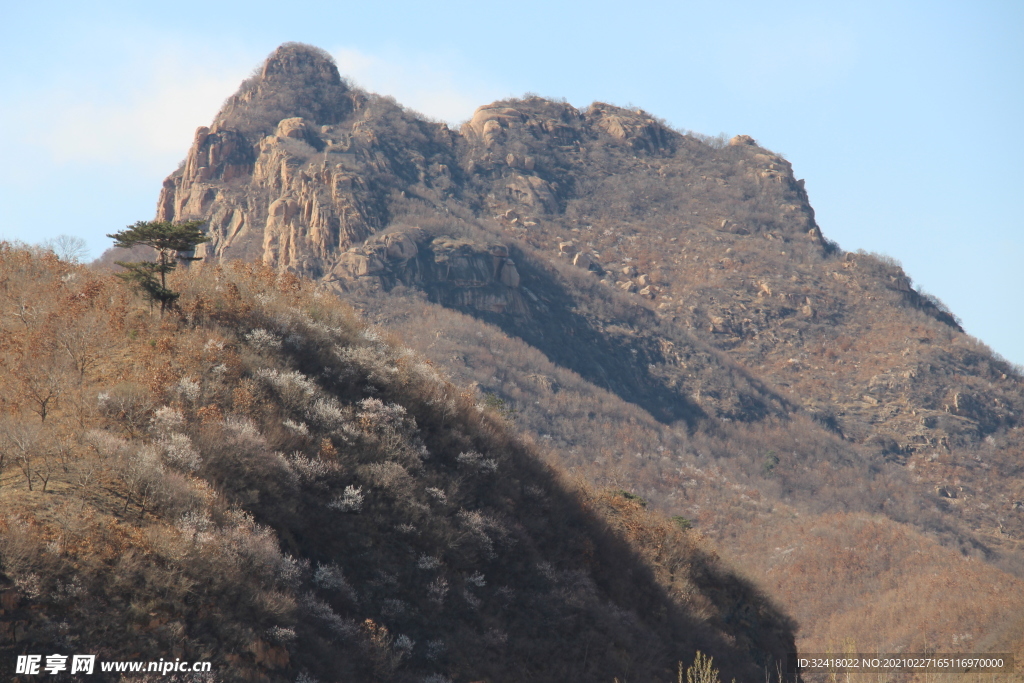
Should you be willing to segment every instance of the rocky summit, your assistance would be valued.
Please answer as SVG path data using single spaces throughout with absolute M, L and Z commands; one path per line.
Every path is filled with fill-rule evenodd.
M 966 632 L 977 646 L 1013 643 L 1021 624 L 1003 608 L 1020 599 L 1024 562 L 1024 482 L 1019 474 L 1024 387 L 1019 370 L 964 333 L 952 311 L 917 288 L 893 257 L 844 250 L 822 234 L 803 184 L 787 160 L 742 134 L 727 140 L 675 129 L 646 111 L 596 102 L 585 109 L 533 96 L 484 105 L 456 130 L 405 109 L 392 99 L 347 86 L 326 52 L 287 43 L 230 98 L 211 125 L 199 128 L 184 164 L 163 183 L 156 218 L 169 221 L 204 220 L 211 240 L 196 252 L 208 263 L 257 262 L 277 273 L 308 277 L 350 303 L 478 396 L 505 409 L 514 427 L 555 463 L 599 486 L 629 491 L 708 535 L 799 621 L 798 646 L 824 650 L 852 637 L 863 652 L 876 648 L 951 647 Z M 949 622 L 933 619 L 926 598 L 942 590 L 911 581 L 910 566 L 950 585 L 996 577 L 1005 598 L 985 598 Z M 895 621 L 872 599 L 884 595 L 909 616 Z M 832 584 L 832 599 L 812 587 Z M 899 548 L 917 548 L 912 562 Z

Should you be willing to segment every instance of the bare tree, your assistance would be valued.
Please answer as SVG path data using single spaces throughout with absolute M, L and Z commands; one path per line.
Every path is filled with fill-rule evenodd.
M 34 460 L 40 446 L 40 425 L 9 417 L 5 417 L 0 422 L 0 458 L 10 457 L 6 454 L 13 454 L 13 458 L 20 468 L 26 479 L 29 490 L 33 490 Z
M 83 261 L 89 252 L 88 246 L 85 240 L 81 237 L 62 234 L 56 237 L 46 240 L 41 244 L 42 247 L 51 251 L 61 260 L 71 263 L 79 263 Z

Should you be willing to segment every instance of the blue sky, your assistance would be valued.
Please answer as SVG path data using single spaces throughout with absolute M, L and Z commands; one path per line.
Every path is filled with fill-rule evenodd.
M 103 235 L 152 216 L 160 183 L 185 155 L 195 127 L 209 123 L 222 101 L 280 43 L 292 40 L 315 44 L 334 54 L 342 72 L 357 84 L 388 95 L 432 117 L 459 123 L 479 104 L 531 92 L 585 106 L 595 100 L 639 106 L 678 127 L 709 134 L 748 134 L 789 159 L 806 184 L 822 230 L 845 249 L 883 252 L 899 260 L 917 284 L 944 300 L 963 320 L 967 330 L 1013 362 L 1024 363 L 1024 151 L 1024 2 L 675 2 L 647 3 L 471 2 L 419 3 L 315 2 L 289 7 L 277 2 L 99 2 L 6 3 L 0 13 L 0 127 L 6 135 L 0 168 L 0 237 L 34 242 L 64 233 L 82 236 L 96 256 L 110 243 Z

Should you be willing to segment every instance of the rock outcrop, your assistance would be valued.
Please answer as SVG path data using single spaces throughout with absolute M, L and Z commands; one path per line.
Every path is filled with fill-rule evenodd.
M 373 291 L 390 289 L 399 285 L 424 289 L 433 300 L 446 306 L 522 316 L 528 315 L 529 311 L 520 289 L 520 274 L 505 245 L 493 243 L 486 245 L 445 236 L 435 237 L 418 228 L 409 228 L 377 235 L 343 253 L 331 273 L 324 279 L 342 292 L 354 288 Z

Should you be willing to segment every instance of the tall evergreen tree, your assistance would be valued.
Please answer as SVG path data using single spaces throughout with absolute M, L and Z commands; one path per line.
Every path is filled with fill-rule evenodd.
M 117 275 L 122 279 L 138 287 L 154 302 L 159 302 L 162 315 L 176 300 L 181 294 L 167 288 L 166 276 L 177 267 L 179 261 L 187 262 L 200 259 L 189 254 L 200 244 L 211 240 L 199 229 L 204 221 L 193 221 L 177 224 L 165 221 L 139 221 L 123 230 L 106 236 L 115 240 L 115 247 L 129 249 L 138 245 L 149 246 L 157 252 L 157 260 L 135 262 L 119 261 L 115 262 L 128 271 Z

